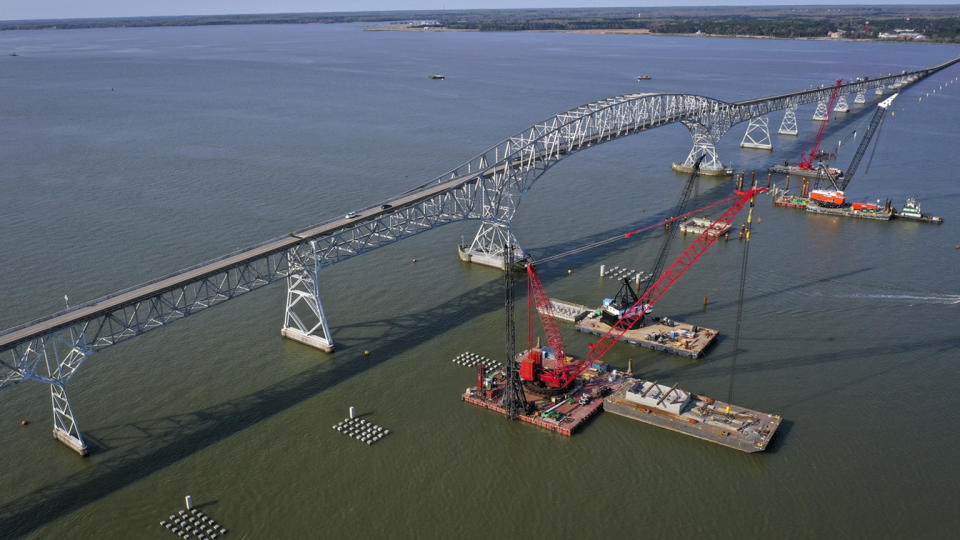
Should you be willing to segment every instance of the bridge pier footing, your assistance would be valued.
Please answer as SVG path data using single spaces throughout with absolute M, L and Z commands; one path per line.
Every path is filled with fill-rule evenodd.
M 519 242 L 507 224 L 493 221 L 482 221 L 477 233 L 469 246 L 461 243 L 458 247 L 458 254 L 461 261 L 479 264 L 505 270 L 505 256 L 504 245 L 509 244 L 514 246 L 513 253 L 515 269 L 523 267 L 527 260 L 527 256 L 519 246 Z
M 335 346 L 318 292 L 319 288 L 318 281 L 319 264 L 315 242 L 311 242 L 312 256 L 304 260 L 294 248 L 287 253 L 290 271 L 287 277 L 287 295 L 284 320 L 281 336 L 327 352 L 334 352 Z

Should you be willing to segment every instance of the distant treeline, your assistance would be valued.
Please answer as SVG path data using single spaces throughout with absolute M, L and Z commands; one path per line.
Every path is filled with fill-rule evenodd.
M 117 18 L 0 22 L 0 30 L 97 28 L 116 27 L 179 26 L 257 24 L 364 23 L 379 23 L 410 20 L 432 20 L 449 29 L 482 31 L 647 30 L 653 33 L 680 34 L 704 33 L 722 35 L 745 35 L 790 38 L 825 37 L 829 31 L 843 30 L 849 38 L 875 38 L 878 32 L 890 32 L 899 28 L 909 28 L 925 35 L 932 41 L 960 43 L 960 5 L 928 6 L 887 5 L 883 6 L 777 6 L 670 8 L 597 8 L 430 11 L 357 12 L 341 13 L 243 15 Z M 865 27 L 865 21 L 870 21 L 869 34 Z

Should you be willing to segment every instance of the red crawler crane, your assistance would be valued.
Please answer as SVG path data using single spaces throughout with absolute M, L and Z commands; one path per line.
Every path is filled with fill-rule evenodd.
M 843 79 L 838 79 L 829 99 L 827 106 L 826 118 L 821 124 L 813 148 L 808 156 L 804 157 L 804 154 L 801 154 L 801 160 L 798 164 L 798 168 L 809 170 L 814 168 L 812 164 L 814 159 L 819 155 L 819 148 L 831 115 L 838 97 L 841 84 Z
M 532 265 L 528 265 L 529 285 L 538 309 L 549 343 L 556 356 L 552 366 L 543 366 L 541 352 L 528 348 L 528 357 L 521 362 L 520 376 L 523 380 L 529 382 L 539 381 L 549 389 L 565 389 L 595 362 L 605 355 L 619 339 L 639 321 L 641 317 L 623 317 L 596 343 L 592 345 L 586 358 L 580 362 L 567 364 L 562 341 L 552 310 L 549 299 Z M 767 190 L 761 188 L 735 192 L 739 197 L 734 204 L 694 241 L 683 253 L 635 303 L 626 313 L 635 312 L 636 308 L 640 308 L 647 313 L 653 306 L 670 288 L 707 250 L 720 236 L 719 232 L 731 225 L 734 218 L 753 196 Z M 534 304 L 532 298 L 528 304 Z

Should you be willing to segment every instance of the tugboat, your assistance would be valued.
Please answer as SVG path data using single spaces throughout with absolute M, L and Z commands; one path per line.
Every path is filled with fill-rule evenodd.
M 895 218 L 913 221 L 917 221 L 936 224 L 942 224 L 942 218 L 937 216 L 927 216 L 922 214 L 919 201 L 915 198 L 907 198 L 905 205 L 901 210 L 895 213 Z

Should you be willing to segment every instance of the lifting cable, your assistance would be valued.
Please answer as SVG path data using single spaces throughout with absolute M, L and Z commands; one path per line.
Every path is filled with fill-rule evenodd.
M 621 239 L 626 239 L 638 234 L 682 219 L 736 199 L 739 195 L 734 195 L 729 197 L 674 217 L 668 218 L 662 221 L 624 234 L 619 234 L 612 237 L 575 248 L 568 251 L 535 260 L 538 265 L 591 249 L 614 242 Z
M 882 117 L 880 123 L 877 129 L 876 135 L 876 139 L 873 143 L 873 148 L 864 172 L 864 176 L 868 175 L 873 158 L 876 151 L 879 145 L 880 137 L 885 121 L 886 117 Z
M 649 273 L 651 277 L 657 278 L 661 275 L 671 244 L 676 235 L 677 226 L 672 228 L 668 226 L 663 239 L 662 245 L 654 264 Z M 699 173 L 699 167 L 703 157 L 701 156 L 694 165 L 693 169 L 686 182 L 674 207 L 674 215 L 684 214 L 694 183 Z M 654 286 L 655 280 L 650 280 L 644 293 Z
M 743 302 L 747 268 L 750 240 L 750 234 L 753 208 L 755 199 L 751 198 L 747 221 L 745 231 L 745 243 L 743 251 L 741 266 L 737 312 L 734 338 L 729 385 L 726 403 L 732 403 L 734 386 L 734 382 L 741 330 L 741 326 L 743 310 Z

